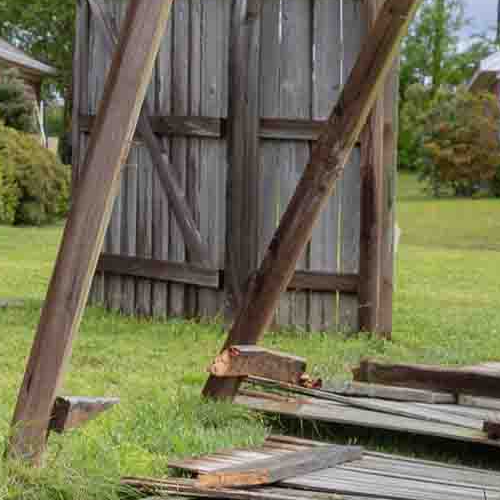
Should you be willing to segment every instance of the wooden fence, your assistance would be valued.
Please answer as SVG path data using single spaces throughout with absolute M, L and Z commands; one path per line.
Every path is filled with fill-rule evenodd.
M 163 154 L 163 164 L 158 167 L 145 138 L 138 132 L 124 170 L 105 245 L 93 285 L 91 300 L 129 314 L 192 317 L 230 316 L 243 297 L 248 279 L 257 267 L 303 171 L 323 120 L 328 116 L 366 36 L 369 21 L 363 0 L 175 0 L 168 30 L 164 38 L 148 94 L 150 122 Z M 279 325 L 319 331 L 359 331 L 360 264 L 362 193 L 361 146 L 354 151 L 342 181 L 324 211 L 288 291 L 282 297 L 276 320 Z M 110 55 L 95 0 L 79 0 L 75 82 L 74 147 L 74 179 L 77 188 L 90 130 L 103 92 Z M 205 255 L 202 263 L 188 242 L 171 197 L 166 196 L 161 176 L 169 162 L 175 183 L 200 236 Z M 108 26 L 117 31 L 125 10 L 124 1 L 98 0 Z M 393 87 L 389 100 L 393 104 L 397 92 Z M 393 194 L 386 201 L 392 206 Z

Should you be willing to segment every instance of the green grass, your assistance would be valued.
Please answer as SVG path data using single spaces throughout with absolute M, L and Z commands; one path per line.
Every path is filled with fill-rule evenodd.
M 225 338 L 221 325 L 174 321 L 163 323 L 126 318 L 91 307 L 86 312 L 62 392 L 79 395 L 115 395 L 121 398 L 120 406 L 81 430 L 51 439 L 46 467 L 39 470 L 4 464 L 0 470 L 0 499 L 114 499 L 118 497 L 117 480 L 121 474 L 148 475 L 165 475 L 168 459 L 205 452 L 232 445 L 247 445 L 261 442 L 272 423 L 233 405 L 209 403 L 200 399 L 200 391 L 206 376 L 205 369 Z M 340 336 L 289 332 L 267 336 L 264 344 L 307 357 L 315 372 L 325 377 L 346 373 L 363 355 L 374 355 L 393 360 L 461 364 L 500 359 L 500 285 L 497 277 L 500 266 L 500 200 L 432 200 L 423 195 L 412 176 L 401 175 L 398 221 L 403 233 L 399 251 L 393 342 L 357 337 L 345 339 Z M 0 393 L 0 438 L 6 436 L 17 392 L 38 319 L 40 306 L 51 270 L 62 228 L 56 227 L 37 229 L 0 227 L 0 298 L 28 298 L 26 307 L 0 310 L 0 327 L 2 334 Z M 374 447 L 436 456 L 435 448 L 422 442 L 386 439 L 371 436 L 362 442 Z M 341 441 L 349 438 L 340 430 L 329 437 Z

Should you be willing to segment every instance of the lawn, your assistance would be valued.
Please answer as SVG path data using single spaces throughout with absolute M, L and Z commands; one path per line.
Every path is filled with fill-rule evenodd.
M 117 479 L 121 474 L 164 475 L 168 459 L 235 445 L 260 443 L 272 423 L 232 405 L 204 402 L 198 397 L 206 375 L 205 370 L 224 339 L 223 328 L 217 324 L 197 324 L 179 321 L 164 323 L 130 319 L 95 308 L 86 311 L 64 388 L 65 393 L 79 395 L 115 395 L 121 398 L 120 406 L 83 429 L 61 437 L 51 438 L 46 467 L 38 471 L 17 466 L 15 475 L 6 464 L 0 484 L 0 499 L 61 499 L 102 500 L 118 498 Z M 404 174 L 400 179 L 398 221 L 403 233 L 398 256 L 397 290 L 395 300 L 394 341 L 388 342 L 361 337 L 345 339 L 337 335 L 294 333 L 272 334 L 265 339 L 266 345 L 305 356 L 321 376 L 343 374 L 364 355 L 375 355 L 393 360 L 444 363 L 467 363 L 500 359 L 500 281 L 497 276 L 500 265 L 500 200 L 432 200 L 422 194 L 414 178 Z M 0 358 L 3 375 L 0 379 L 0 436 L 6 436 L 15 398 L 38 319 L 39 309 L 63 228 L 56 226 L 38 229 L 0 227 L 0 298 L 27 298 L 26 307 L 0 310 L 0 326 L 4 337 Z M 372 446 L 408 451 L 403 443 L 388 443 L 375 438 L 366 443 Z M 416 450 L 435 457 L 435 450 Z M 340 430 L 332 439 L 345 440 Z

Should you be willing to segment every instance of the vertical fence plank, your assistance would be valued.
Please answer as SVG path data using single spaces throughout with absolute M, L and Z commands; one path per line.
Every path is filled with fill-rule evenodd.
M 88 91 L 89 105 L 88 110 L 91 115 L 96 115 L 102 97 L 108 69 L 110 61 L 105 58 L 104 41 L 100 32 L 90 15 L 89 40 L 89 72 Z M 96 272 L 94 276 L 91 291 L 89 295 L 89 302 L 93 304 L 105 305 L 105 282 L 106 278 L 104 273 Z M 107 239 L 106 237 L 103 248 L 107 247 Z
M 280 1 L 271 1 L 263 0 L 261 7 L 261 40 L 260 73 L 260 113 L 263 118 L 274 118 L 279 116 L 280 108 L 279 94 L 280 90 Z M 271 140 L 261 140 L 260 147 L 260 167 L 262 172 L 259 190 L 259 201 L 258 260 L 260 264 L 278 224 L 279 214 L 279 190 L 280 178 L 279 141 Z
M 124 180 L 124 185 L 122 194 L 123 198 L 122 223 L 122 248 L 121 253 L 126 256 L 136 256 L 137 240 L 138 174 L 138 163 L 139 161 L 138 148 L 136 145 L 131 148 L 123 174 Z M 124 314 L 135 315 L 136 278 L 126 276 L 122 278 L 122 300 L 121 307 Z
M 260 0 L 231 0 L 231 19 L 229 75 L 230 88 L 229 93 L 228 140 L 228 163 L 229 167 L 227 189 L 227 244 L 225 268 L 226 286 L 232 314 L 241 306 L 248 278 L 257 267 L 258 247 L 258 209 L 260 181 L 259 135 L 259 73 L 260 51 Z
M 201 111 L 203 116 L 221 117 L 225 108 L 224 97 L 228 92 L 224 88 L 224 72 L 227 68 L 227 56 L 225 52 L 228 47 L 227 42 L 228 2 L 217 0 L 202 0 L 202 64 L 201 87 Z M 205 208 L 200 213 L 200 226 L 203 238 L 211 252 L 211 261 L 218 267 L 223 267 L 225 240 L 224 224 L 225 216 L 225 207 L 226 147 L 222 141 L 214 139 L 201 139 L 200 206 Z M 215 317 L 218 313 L 220 304 L 217 291 L 205 289 L 199 289 L 199 308 L 198 312 L 201 317 Z
M 171 94 L 172 82 L 171 60 L 172 46 L 172 19 L 170 19 L 162 41 L 156 67 L 155 102 L 151 104 L 157 115 L 170 115 L 172 92 Z M 153 178 L 153 258 L 160 260 L 168 260 L 169 254 L 169 228 L 170 222 L 169 203 L 161 184 L 158 173 L 154 171 Z M 163 318 L 168 317 L 168 284 L 157 281 L 153 283 L 152 300 L 152 313 L 154 317 Z M 161 142 L 165 156 L 170 159 L 170 138 L 163 138 Z
M 310 119 L 312 106 L 311 100 L 312 74 L 312 4 L 310 0 L 287 0 L 282 3 L 282 26 L 280 88 L 280 117 L 288 118 Z M 310 147 L 308 143 L 303 141 L 282 141 L 280 152 L 280 167 L 281 173 L 280 192 L 280 204 L 283 213 L 289 202 L 301 177 L 310 155 Z M 289 292 L 283 295 L 282 305 L 283 309 L 282 321 L 287 321 L 283 324 L 303 329 L 308 328 L 308 298 L 309 292 L 304 291 L 298 292 Z M 307 268 L 309 257 L 309 246 L 299 261 L 297 269 L 302 270 Z
M 189 0 L 176 0 L 173 6 L 173 37 L 172 68 L 172 110 L 174 115 L 187 115 L 189 103 L 189 23 Z M 171 150 L 172 162 L 178 174 L 179 185 L 185 190 L 186 186 L 187 139 L 183 137 L 178 137 L 172 140 Z M 186 247 L 175 217 L 171 214 L 170 223 L 169 260 L 176 262 L 186 262 Z M 185 305 L 185 285 L 171 283 L 169 292 L 170 310 L 170 315 L 180 317 L 184 315 Z
M 341 70 L 342 42 L 340 18 L 341 0 L 314 0 L 314 46 L 315 52 L 313 90 L 313 119 L 320 120 L 327 119 L 334 103 L 338 100 L 342 79 Z M 310 270 L 335 273 L 339 271 L 338 264 L 339 224 L 341 193 L 340 186 L 331 197 L 323 211 L 320 220 L 314 228 L 311 242 L 310 261 Z M 311 329 L 317 331 L 329 331 L 337 329 L 337 293 L 311 292 L 311 310 L 310 315 Z
M 120 180 L 121 187 L 116 195 L 110 221 L 108 226 L 104 248 L 104 252 L 112 254 L 121 254 L 121 248 L 122 210 L 123 202 L 122 195 L 124 180 L 123 171 Z M 105 276 L 105 301 L 106 307 L 114 311 L 120 310 L 122 297 L 122 277 L 117 275 L 110 274 Z M 121 23 L 121 8 L 124 4 L 113 2 L 115 3 L 108 3 L 106 12 L 111 24 L 119 27 Z
M 202 0 L 191 0 L 190 5 L 190 42 L 189 63 L 190 81 L 189 114 L 192 116 L 201 116 L 201 44 L 202 22 Z M 198 231 L 200 228 L 200 215 L 202 210 L 207 208 L 200 205 L 200 162 L 201 164 L 200 151 L 201 146 L 199 138 L 189 138 L 188 145 L 187 182 L 186 194 L 189 206 L 192 212 Z M 185 313 L 188 318 L 195 318 L 198 313 L 198 287 L 194 285 L 190 285 L 186 287 L 186 304 Z
M 152 199 L 153 189 L 152 185 L 153 177 L 153 169 L 151 157 L 145 146 L 142 143 L 138 148 L 138 169 L 137 180 L 138 194 L 137 223 L 137 242 L 136 253 L 138 257 L 147 258 L 152 258 Z M 152 285 L 151 280 L 139 278 L 136 282 L 136 313 L 140 316 L 151 316 L 152 300 Z
M 340 264 L 339 271 L 343 273 L 359 273 L 360 248 L 359 244 L 360 236 L 360 218 L 361 180 L 359 151 L 355 148 L 352 153 L 341 184 L 340 253 Z M 364 25 L 361 2 L 357 0 L 343 0 L 343 23 L 344 41 L 343 64 L 344 76 L 342 81 L 346 81 L 349 76 L 360 51 L 364 30 Z M 347 333 L 357 332 L 359 328 L 359 303 L 357 295 L 339 293 L 339 329 Z
M 362 137 L 362 187 L 361 212 L 361 233 L 360 248 L 361 256 L 359 298 L 360 302 L 360 329 L 367 332 L 376 333 L 381 333 L 380 327 L 383 251 L 384 185 L 384 92 L 381 92 L 368 121 Z M 377 0 L 364 4 L 365 21 L 368 30 L 374 24 L 379 9 L 383 1 Z
M 393 305 L 395 253 L 396 192 L 397 168 L 398 115 L 399 77 L 399 61 L 392 70 L 385 87 L 384 102 L 384 183 L 383 209 L 382 273 L 379 326 L 379 330 L 386 335 L 391 335 L 393 326 Z

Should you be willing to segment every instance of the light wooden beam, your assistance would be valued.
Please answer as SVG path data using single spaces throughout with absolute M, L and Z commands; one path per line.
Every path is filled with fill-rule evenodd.
M 158 52 L 161 39 L 166 27 L 172 0 L 132 0 L 129 6 L 117 49 L 109 75 L 83 167 L 79 186 L 68 218 L 59 252 L 14 414 L 8 452 L 9 457 L 27 459 L 39 465 L 45 445 L 51 413 L 58 390 L 61 384 L 64 368 L 70 357 L 73 340 L 79 327 L 116 195 L 119 188 L 121 170 L 126 160 Z
M 300 384 L 306 370 L 306 360 L 302 358 L 292 355 L 278 352 L 256 346 L 232 346 L 217 356 L 209 370 L 212 375 L 219 377 L 241 377 L 256 376 L 293 384 Z
M 244 304 L 236 317 L 225 346 L 257 343 L 271 323 L 281 294 L 287 287 L 294 273 L 296 264 L 311 237 L 313 227 L 334 189 L 336 182 L 341 175 L 370 112 L 385 83 L 385 79 L 394 61 L 401 41 L 419 5 L 422 0 L 387 0 L 366 40 L 355 66 L 332 113 L 324 130 L 315 146 L 309 163 L 274 236 L 258 272 L 251 281 Z M 242 379 L 218 379 L 212 376 L 208 381 L 203 392 L 205 396 L 220 398 L 234 398 Z

